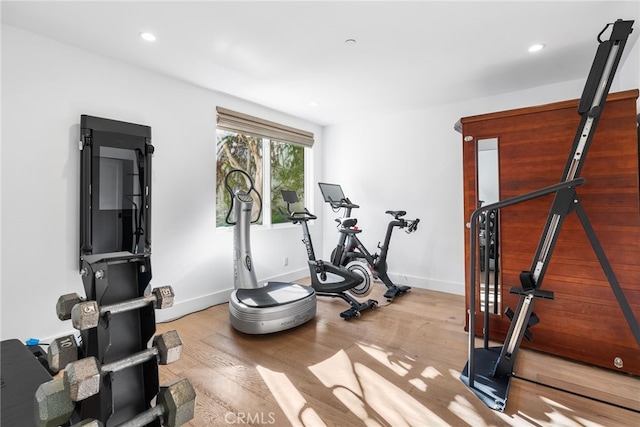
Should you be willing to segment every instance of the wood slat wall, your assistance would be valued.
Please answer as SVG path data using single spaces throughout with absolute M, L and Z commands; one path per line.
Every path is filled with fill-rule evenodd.
M 541 289 L 555 292 L 555 300 L 537 300 L 534 310 L 542 321 L 531 329 L 534 338 L 532 342 L 523 341 L 523 346 L 636 375 L 640 375 L 640 351 L 577 216 L 570 213 L 564 222 Z M 586 183 L 577 189 L 577 194 L 590 220 L 637 319 L 640 319 L 640 232 L 639 159 L 636 103 L 638 89 L 609 95 L 580 176 L 586 178 Z M 463 142 L 465 218 L 469 218 L 476 207 L 476 145 L 478 139 L 498 137 L 500 192 L 501 200 L 533 191 L 560 182 L 580 119 L 577 111 L 578 99 L 545 105 L 463 118 L 463 136 L 472 136 L 471 141 Z M 500 244 L 502 307 L 516 308 L 519 296 L 508 293 L 511 286 L 520 286 L 519 275 L 522 270 L 529 270 L 553 200 L 553 195 L 501 210 L 500 222 L 501 239 Z M 490 323 L 491 339 L 504 340 L 510 321 L 505 315 L 492 315 Z M 469 232 L 468 228 L 465 235 L 467 282 L 469 275 Z M 482 317 L 478 309 L 476 334 L 482 334 Z M 617 356 L 623 360 L 624 366 L 617 369 L 612 362 Z

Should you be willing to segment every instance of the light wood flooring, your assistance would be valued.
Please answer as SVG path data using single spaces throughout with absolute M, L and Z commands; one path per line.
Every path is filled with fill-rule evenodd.
M 528 426 L 607 427 L 640 425 L 640 379 L 523 350 L 519 354 L 517 367 L 524 377 L 555 386 L 551 387 L 518 378 L 513 378 L 505 412 L 501 413 L 487 408 L 458 378 L 467 360 L 468 335 L 464 330 L 464 297 L 415 288 L 390 304 L 382 297 L 384 286 L 377 282 L 371 297 L 381 302 L 377 310 L 366 312 L 358 319 L 344 321 L 338 314 L 348 307 L 342 300 L 319 297 L 316 319 L 295 329 L 265 336 L 245 335 L 234 330 L 229 324 L 227 304 L 219 305 L 158 326 L 158 333 L 176 329 L 185 343 L 181 361 L 160 368 L 160 383 L 165 384 L 179 378 L 188 378 L 198 393 L 195 418 L 188 425 L 193 427 L 263 425 L 292 426 Z M 560 390 L 556 386 L 583 394 L 595 393 L 596 400 Z M 615 401 L 616 406 L 602 401 Z

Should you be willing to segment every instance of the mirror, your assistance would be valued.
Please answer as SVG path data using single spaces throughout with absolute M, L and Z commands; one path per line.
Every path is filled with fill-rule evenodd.
M 499 211 L 491 210 L 483 213 L 480 218 L 479 231 L 479 260 L 478 264 L 480 281 L 480 305 L 481 311 L 485 311 L 485 301 L 488 297 L 488 303 L 489 312 L 493 314 L 501 314 L 501 296 L 499 266 Z M 477 139 L 477 185 L 478 207 L 485 206 L 499 201 L 499 184 L 498 139 L 494 138 Z
M 151 155 L 154 150 L 151 144 L 151 127 L 85 115 L 81 115 L 80 208 L 80 269 L 83 256 L 119 252 L 128 252 L 134 254 L 151 252 L 150 227 L 151 181 Z

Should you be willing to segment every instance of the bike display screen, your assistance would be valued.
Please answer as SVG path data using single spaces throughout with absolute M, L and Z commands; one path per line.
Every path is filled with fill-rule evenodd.
M 318 183 L 325 202 L 339 202 L 345 198 L 345 196 L 340 185 L 336 184 L 322 183 Z

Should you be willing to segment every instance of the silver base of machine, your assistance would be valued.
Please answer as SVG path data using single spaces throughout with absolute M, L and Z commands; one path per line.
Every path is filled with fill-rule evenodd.
M 232 292 L 229 302 L 229 312 L 231 325 L 240 332 L 251 334 L 265 334 L 277 332 L 296 327 L 314 318 L 316 313 L 316 295 L 314 290 L 310 287 L 292 283 L 278 282 L 269 282 L 264 287 L 253 289 L 237 289 Z

